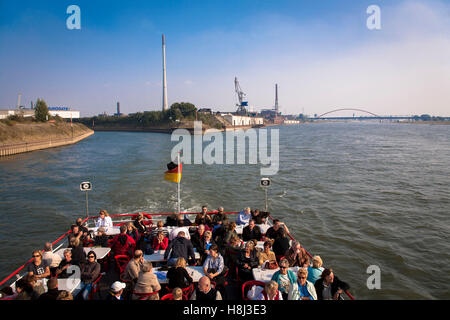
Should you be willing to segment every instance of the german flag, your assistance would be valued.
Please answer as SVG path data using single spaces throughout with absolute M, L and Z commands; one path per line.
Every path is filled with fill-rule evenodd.
M 167 180 L 173 182 L 179 183 L 181 179 L 182 168 L 182 164 L 181 163 L 178 165 L 172 162 L 171 161 L 168 165 L 167 163 L 168 171 L 165 172 L 165 180 Z

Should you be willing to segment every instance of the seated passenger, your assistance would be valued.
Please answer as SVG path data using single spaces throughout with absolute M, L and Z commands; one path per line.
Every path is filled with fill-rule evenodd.
M 80 269 L 81 272 L 80 276 L 82 283 L 82 290 L 81 294 L 84 300 L 88 300 L 88 295 L 92 289 L 92 285 L 99 276 L 100 274 L 101 268 L 100 264 L 96 260 L 96 255 L 94 251 L 90 251 L 87 255 L 87 259 L 86 263 L 81 264 Z
M 87 238 L 88 239 L 90 238 L 89 233 L 89 229 L 84 225 L 83 224 L 83 219 L 81 218 L 77 218 L 76 223 L 76 224 L 79 228 L 80 231 L 84 233 L 84 234 Z
M 263 251 L 258 253 L 259 265 L 262 266 L 267 262 L 276 263 L 277 263 L 276 257 L 274 252 L 272 250 L 271 252 L 272 242 L 269 240 L 264 242 L 264 247 Z
M 256 250 L 254 250 L 254 243 L 250 240 L 246 245 L 244 250 L 241 250 L 236 261 L 236 264 L 238 268 L 239 278 L 244 281 L 253 280 L 252 269 L 258 267 L 259 261 L 256 254 Z
M 178 215 L 175 213 L 166 218 L 166 222 L 164 226 L 168 227 L 177 226 L 178 222 Z
M 177 287 L 178 288 L 174 288 L 172 291 L 173 300 L 183 300 L 183 294 L 182 289 Z
M 191 240 L 194 247 L 195 248 L 199 251 L 201 247 L 201 243 L 203 240 L 203 239 L 205 232 L 205 225 L 201 224 L 197 226 L 197 231 L 192 235 Z
M 296 285 L 291 286 L 289 292 L 288 296 L 288 300 L 317 300 L 317 296 L 315 288 L 313 283 L 307 281 L 308 273 L 307 268 L 302 267 L 304 268 L 300 268 L 297 274 L 297 281 Z
M 72 258 L 72 250 L 69 248 L 64 250 L 64 258 L 60 263 L 58 267 L 55 272 L 58 277 L 58 278 L 63 279 L 70 277 L 69 276 L 67 269 L 72 266 L 73 263 Z
M 124 282 L 116 281 L 111 285 L 111 287 L 109 293 L 107 296 L 106 300 L 109 301 L 125 300 L 124 299 L 123 294 L 125 287 L 126 289 L 126 285 Z
M 47 283 L 47 288 L 48 288 L 47 292 L 41 294 L 38 299 L 40 301 L 55 301 L 58 296 L 60 292 L 60 290 L 58 288 L 58 279 L 55 277 L 53 277 L 49 279 Z
M 124 272 L 123 277 L 124 280 L 132 281 L 134 285 L 134 283 L 136 283 L 138 277 L 141 269 L 145 260 L 144 261 L 143 253 L 142 251 L 138 249 L 139 250 L 135 250 L 134 254 L 133 259 L 130 260 L 127 265 Z
M 215 281 L 217 286 L 223 286 L 225 282 L 224 273 L 225 275 L 226 270 L 223 257 L 219 252 L 217 245 L 212 245 L 209 251 L 209 255 L 208 256 L 203 264 L 203 269 L 204 273 L 210 280 Z
M 145 224 L 144 223 L 144 217 L 142 213 L 138 213 L 133 223 L 133 224 L 136 228 L 139 234 L 142 236 L 147 232 L 147 228 Z
M 333 270 L 331 268 L 329 269 L 325 268 L 323 272 L 320 279 L 317 280 L 314 286 L 316 290 L 318 300 L 339 300 L 342 293 L 351 287 L 345 282 L 339 280 L 337 276 L 334 276 Z
M 94 246 L 99 247 L 108 247 L 108 236 L 106 235 L 106 231 L 104 227 L 99 227 L 97 230 L 96 235 L 94 239 Z
M 251 211 L 249 207 L 246 208 L 240 212 L 236 221 L 236 224 L 239 225 L 244 225 L 248 224 L 251 218 Z
M 303 267 L 308 267 L 310 262 L 310 259 L 305 249 L 301 247 L 301 244 L 297 241 L 293 240 L 291 248 L 290 248 L 286 251 L 284 255 L 285 257 L 289 262 L 289 266 L 292 267 L 296 266 Z
M 219 223 L 219 221 L 223 223 L 227 221 L 228 219 L 227 215 L 224 213 L 224 209 L 223 207 L 219 207 L 217 213 L 214 214 L 213 219 L 213 224 L 215 225 Z
M 99 217 L 96 223 L 96 227 L 99 228 L 99 227 L 103 227 L 107 230 L 111 228 L 113 228 L 113 223 L 111 218 L 106 210 L 101 210 L 99 213 Z
M 242 237 L 243 241 L 248 241 L 253 240 L 253 239 L 257 241 L 261 240 L 262 234 L 260 228 L 260 227 L 255 225 L 255 222 L 252 218 L 249 222 L 249 224 L 245 227 L 243 229 Z
M 323 264 L 322 260 L 320 256 L 314 256 L 312 260 L 312 266 L 308 266 L 308 276 L 307 280 L 311 282 L 313 284 L 320 278 L 322 273 L 324 269 L 322 266 Z
M 216 245 L 213 239 L 212 238 L 212 232 L 210 231 L 206 231 L 200 243 L 200 247 L 198 249 L 199 254 L 200 254 L 201 260 L 203 263 L 209 254 L 209 250 L 211 246 Z
M 272 280 L 267 282 L 266 283 L 264 289 L 256 299 L 257 300 L 283 300 L 281 293 L 278 289 L 278 283 Z
M 222 300 L 222 297 L 219 291 L 214 288 L 211 287 L 211 283 L 210 279 L 206 276 L 202 276 L 204 277 L 201 277 L 198 283 L 198 287 L 194 291 L 189 300 L 206 301 Z
M 207 206 L 202 206 L 202 212 L 197 214 L 196 218 L 195 219 L 195 223 L 196 225 L 205 224 L 203 225 L 210 227 L 208 228 L 212 228 L 213 224 L 213 221 L 211 217 L 208 213 Z
M 153 238 L 153 245 L 152 247 L 154 251 L 162 250 L 166 250 L 168 246 L 169 242 L 169 241 L 168 237 L 166 237 L 163 231 L 159 231 L 156 237 Z
M 279 290 L 280 290 L 282 294 L 283 300 L 288 300 L 288 296 L 291 285 L 292 286 L 296 285 L 296 280 L 297 282 L 296 275 L 290 270 L 289 269 L 289 263 L 286 259 L 282 259 L 279 264 L 280 268 L 279 270 L 274 273 L 271 280 L 272 280 L 278 283 Z
M 127 234 L 127 230 L 128 230 L 126 225 L 121 225 L 120 228 L 120 234 L 115 236 L 112 241 L 111 246 L 112 256 L 119 255 L 126 255 L 131 256 L 131 251 L 135 249 L 136 244 L 133 238 L 131 237 Z
M 264 224 L 269 213 L 267 212 L 260 212 L 260 210 L 259 209 L 255 209 L 255 210 L 251 212 L 252 217 L 250 218 L 254 220 L 256 224 Z
M 192 284 L 193 280 L 191 276 L 188 273 L 186 269 L 186 261 L 183 257 L 179 257 L 176 262 L 174 266 L 170 268 L 169 269 L 167 273 L 167 279 L 169 280 L 168 287 L 170 288 L 174 288 L 178 287 L 183 289 L 186 288 Z
M 40 279 L 49 277 L 51 275 L 49 266 L 48 265 L 46 261 L 42 259 L 42 255 L 40 251 L 39 250 L 35 250 L 32 254 L 33 260 L 28 266 L 28 275 L 31 276 L 35 275 L 38 280 Z
M 78 238 L 72 236 L 69 241 L 69 248 L 71 248 L 71 250 L 72 264 L 80 266 L 82 264 L 86 261 L 86 255 L 83 248 L 80 244 L 80 242 Z
M 44 251 L 42 255 L 42 259 L 45 260 L 50 269 L 51 274 L 55 275 L 54 274 L 62 259 L 58 254 L 54 253 L 53 252 L 52 245 L 50 242 L 46 242 L 44 247 Z
M 15 298 L 15 300 L 31 300 L 34 295 L 33 287 L 31 285 L 27 280 L 26 277 L 22 277 L 22 278 L 16 281 L 15 286 L 17 294 Z
M 156 275 L 152 273 L 152 263 L 148 261 L 144 261 L 143 265 L 137 280 L 132 297 L 133 300 L 138 300 L 143 297 L 134 293 L 140 293 L 144 294 L 147 293 L 152 293 L 160 290 L 161 288 Z M 159 293 L 154 295 L 150 295 L 148 299 L 153 300 L 159 300 Z
M 224 244 L 230 244 L 231 239 L 235 236 L 239 236 L 238 235 L 235 229 L 237 225 L 236 222 L 230 222 L 227 226 L 227 230 L 225 234 L 224 240 Z
M 129 222 L 127 225 L 127 233 L 135 242 L 137 244 L 139 240 L 140 236 L 137 230 L 137 229 L 132 222 Z

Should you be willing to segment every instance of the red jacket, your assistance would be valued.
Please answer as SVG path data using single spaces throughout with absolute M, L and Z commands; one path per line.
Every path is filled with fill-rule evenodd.
M 131 249 L 136 247 L 136 243 L 133 238 L 126 234 L 119 234 L 114 237 L 111 245 L 111 249 L 114 253 L 114 255 L 130 255 L 130 249 Z M 123 236 L 127 237 L 126 238 L 126 241 L 123 240 Z
M 156 237 L 154 237 L 153 240 L 153 246 L 152 246 L 155 251 L 158 250 L 165 250 L 167 249 L 169 240 L 168 237 L 164 237 L 163 242 L 161 243 L 158 242 L 158 238 Z

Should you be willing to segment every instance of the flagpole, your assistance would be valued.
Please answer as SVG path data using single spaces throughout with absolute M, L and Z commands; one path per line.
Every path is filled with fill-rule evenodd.
M 180 182 L 181 178 L 179 174 L 178 175 L 177 183 L 178 189 L 177 187 L 178 194 L 178 198 L 177 196 L 178 202 L 178 213 L 181 213 L 180 198 Z M 180 152 L 178 152 L 177 158 L 178 166 L 178 170 L 180 170 Z

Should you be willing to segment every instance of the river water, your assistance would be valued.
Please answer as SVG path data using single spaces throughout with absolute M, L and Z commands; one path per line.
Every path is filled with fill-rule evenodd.
M 274 217 L 286 222 L 292 234 L 310 253 L 320 255 L 325 265 L 334 269 L 336 275 L 351 285 L 351 292 L 357 299 L 450 299 L 450 182 L 450 126 L 366 123 L 323 123 L 303 125 L 272 127 L 279 130 L 279 148 L 280 168 L 277 174 L 271 177 L 272 185 L 269 191 L 269 209 Z M 96 215 L 101 208 L 113 214 L 142 211 L 149 212 L 173 212 L 176 208 L 176 185 L 163 179 L 172 148 L 175 144 L 168 134 L 152 133 L 97 132 L 92 136 L 74 145 L 12 156 L 0 160 L 0 275 L 2 279 L 29 259 L 33 249 L 42 248 L 45 241 L 52 241 L 64 233 L 75 219 L 86 215 L 85 196 L 79 189 L 81 181 L 91 181 L 94 189 L 89 194 L 89 214 Z M 214 209 L 221 205 L 228 211 L 238 211 L 244 207 L 264 208 L 264 193 L 259 186 L 261 164 L 231 165 L 184 164 L 181 186 L 182 210 L 199 211 L 203 203 Z M 380 267 L 380 289 L 369 289 L 367 268 L 373 265 Z

